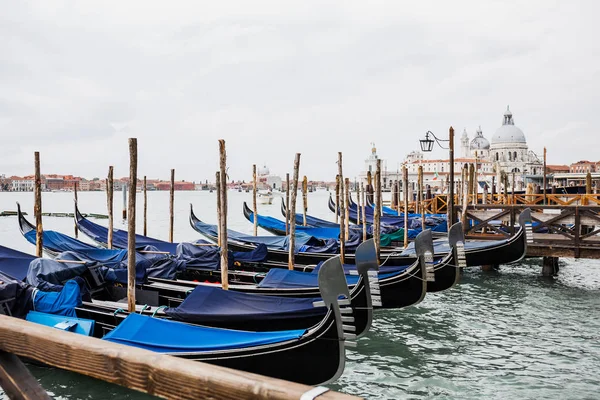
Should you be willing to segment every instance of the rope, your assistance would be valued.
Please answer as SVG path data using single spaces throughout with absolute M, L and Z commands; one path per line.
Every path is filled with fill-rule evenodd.
M 163 305 L 158 307 L 157 307 L 152 314 L 152 317 L 156 317 L 155 316 L 159 310 L 163 309 L 167 309 L 168 307 L 169 306 Z
M 139 314 L 141 314 L 147 309 L 152 308 L 147 304 L 145 304 L 140 311 Z
M 113 313 L 113 316 L 115 316 L 119 313 L 121 313 L 119 312 L 125 313 L 125 310 L 121 308 L 116 309 Z

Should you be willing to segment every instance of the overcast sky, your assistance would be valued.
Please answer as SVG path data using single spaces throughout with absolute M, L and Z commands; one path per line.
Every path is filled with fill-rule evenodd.
M 33 151 L 40 150 L 43 173 L 71 173 L 89 178 L 106 175 L 108 165 L 115 165 L 115 176 L 128 175 L 128 137 L 138 137 L 140 176 L 168 178 L 171 167 L 176 169 L 176 179 L 196 180 L 212 179 L 218 166 L 218 138 L 226 139 L 231 178 L 249 180 L 252 164 L 266 163 L 272 172 L 283 176 L 292 169 L 295 152 L 302 153 L 301 174 L 313 179 L 333 180 L 338 150 L 344 153 L 345 176 L 355 177 L 362 170 L 373 141 L 389 169 L 394 169 L 428 129 L 446 138 L 449 126 L 454 126 L 458 138 L 465 127 L 472 136 L 479 125 L 488 139 L 501 124 L 503 113 L 509 103 L 516 123 L 525 133 L 530 148 L 540 155 L 547 145 L 549 164 L 568 163 L 581 159 L 600 160 L 600 136 L 597 131 L 600 91 L 599 2 L 554 0 L 392 1 L 129 1 L 3 1 L 0 17 L 0 173 L 23 175 L 33 172 Z M 440 149 L 434 157 L 445 156 Z

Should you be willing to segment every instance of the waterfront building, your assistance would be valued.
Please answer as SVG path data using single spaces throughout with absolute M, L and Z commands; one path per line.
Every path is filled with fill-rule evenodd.
M 261 188 L 265 188 L 267 187 L 273 189 L 277 189 L 282 190 L 282 180 L 279 176 L 275 175 L 271 175 L 269 168 L 265 165 L 262 167 L 257 168 L 257 185 Z

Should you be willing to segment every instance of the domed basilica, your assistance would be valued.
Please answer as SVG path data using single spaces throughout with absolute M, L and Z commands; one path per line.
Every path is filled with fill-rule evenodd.
M 463 133 L 461 139 L 461 156 L 465 158 L 475 158 L 484 163 L 487 162 L 492 164 L 496 172 L 504 171 L 508 173 L 513 173 L 522 178 L 526 175 L 537 175 L 542 173 L 543 164 L 533 151 L 529 151 L 524 133 L 521 129 L 515 126 L 512 113 L 508 107 L 504 114 L 502 125 L 493 134 L 491 143 L 484 137 L 480 126 L 474 138 L 470 140 L 466 130 Z

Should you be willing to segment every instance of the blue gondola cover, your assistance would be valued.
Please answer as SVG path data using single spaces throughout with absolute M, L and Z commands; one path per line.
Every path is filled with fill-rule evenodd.
M 190 322 L 221 321 L 234 317 L 238 319 L 265 320 L 277 319 L 283 316 L 291 319 L 309 316 L 324 315 L 326 311 L 325 307 L 313 307 L 312 303 L 321 299 L 315 298 L 300 298 L 269 296 L 263 296 L 233 291 L 210 286 L 200 285 L 194 289 L 178 307 L 164 310 L 171 318 Z
M 244 348 L 265 345 L 298 339 L 307 331 L 303 330 L 296 330 L 272 332 L 249 332 L 190 325 L 184 323 L 155 318 L 138 314 L 131 314 L 113 330 L 102 339 L 114 342 L 162 353 L 203 352 Z

